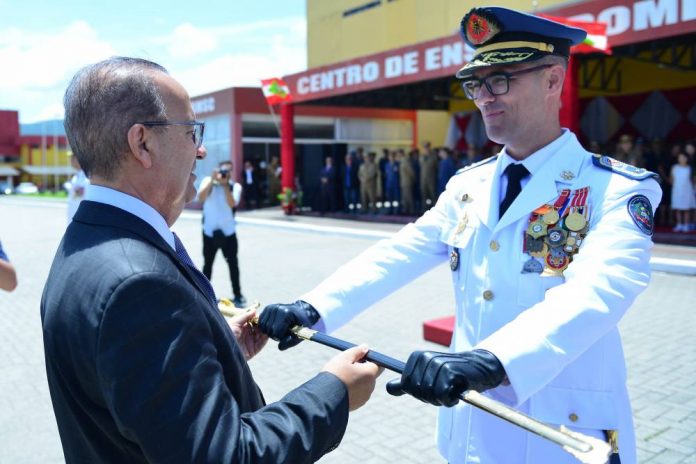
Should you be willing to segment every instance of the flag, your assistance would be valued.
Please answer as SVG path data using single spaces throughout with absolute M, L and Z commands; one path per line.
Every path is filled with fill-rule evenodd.
M 587 32 L 587 36 L 583 42 L 571 48 L 571 53 L 589 53 L 602 52 L 607 54 L 611 54 L 611 49 L 608 44 L 606 31 L 607 27 L 606 23 L 596 22 L 590 22 L 574 20 L 562 17 L 558 17 L 544 14 L 538 14 L 538 16 L 569 26 L 582 29 Z
M 263 93 L 269 105 L 275 105 L 281 103 L 286 103 L 292 101 L 292 97 L 288 86 L 282 79 L 276 78 L 261 80 Z

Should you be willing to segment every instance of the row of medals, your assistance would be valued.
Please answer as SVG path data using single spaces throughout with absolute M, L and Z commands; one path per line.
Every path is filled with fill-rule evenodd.
M 547 204 L 534 211 L 530 217 L 530 223 L 525 233 L 524 246 L 524 252 L 531 256 L 529 260 L 524 263 L 521 273 L 537 273 L 543 276 L 560 276 L 571 261 L 573 256 L 578 250 L 587 232 L 586 206 L 571 208 L 562 219 L 556 207 Z M 541 258 L 543 263 L 534 258 Z

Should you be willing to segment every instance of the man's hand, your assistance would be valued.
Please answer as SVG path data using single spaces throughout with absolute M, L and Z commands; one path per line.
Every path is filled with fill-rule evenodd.
M 259 327 L 261 331 L 267 334 L 272 338 L 279 341 L 278 348 L 282 350 L 292 347 L 300 343 L 300 339 L 290 332 L 290 328 L 298 325 L 306 327 L 312 327 L 320 318 L 319 313 L 309 304 L 303 301 L 299 300 L 290 304 L 272 304 L 265 307 L 261 314 L 259 322 Z
M 257 354 L 265 345 L 268 340 L 268 336 L 259 331 L 256 327 L 248 323 L 256 314 L 256 310 L 251 310 L 231 318 L 229 318 L 228 323 L 247 361 Z
M 480 392 L 496 387 L 502 383 L 506 376 L 504 368 L 498 359 L 491 353 L 485 350 L 478 349 L 459 353 L 445 353 L 430 351 L 416 351 L 410 355 L 400 380 L 391 380 L 387 386 L 387 391 L 391 394 L 396 395 L 407 393 L 422 401 L 436 405 L 453 406 L 459 401 L 459 397 L 465 390 L 474 390 Z
M 376 379 L 384 369 L 371 362 L 360 362 L 367 355 L 368 349 L 366 345 L 361 345 L 349 349 L 338 354 L 327 363 L 322 370 L 333 374 L 339 378 L 347 387 L 349 396 L 349 410 L 353 411 L 364 405 L 369 399 L 375 387 Z

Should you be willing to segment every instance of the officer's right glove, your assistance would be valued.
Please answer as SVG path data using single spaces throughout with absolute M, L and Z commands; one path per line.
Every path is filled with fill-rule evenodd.
M 259 326 L 260 330 L 268 335 L 273 339 L 279 341 L 278 347 L 281 351 L 299 344 L 302 340 L 290 332 L 290 328 L 298 325 L 306 327 L 310 327 L 317 323 L 321 316 L 310 304 L 300 300 L 290 304 L 272 304 L 265 307 L 260 316 L 259 321 Z
M 454 406 L 459 401 L 459 397 L 465 390 L 475 390 L 479 392 L 496 387 L 502 383 L 506 376 L 504 368 L 496 356 L 488 351 L 480 349 L 457 353 L 445 353 L 430 351 L 415 351 L 409 357 L 401 378 L 390 381 L 387 385 L 387 391 L 391 394 L 397 396 L 407 393 L 422 401 L 439 406 Z

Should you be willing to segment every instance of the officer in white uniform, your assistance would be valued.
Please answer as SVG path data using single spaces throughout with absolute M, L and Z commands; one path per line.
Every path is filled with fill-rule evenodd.
M 444 261 L 449 261 L 456 298 L 456 325 L 449 353 L 412 352 L 402 377 L 389 390 L 402 390 L 424 401 L 441 406 L 438 424 L 438 448 L 448 463 L 576 463 L 576 459 L 557 446 L 489 414 L 457 401 L 457 396 L 466 389 L 478 390 L 542 421 L 611 441 L 616 451 L 611 462 L 636 463 L 635 440 L 627 388 L 625 362 L 617 324 L 648 283 L 653 216 L 662 195 L 652 173 L 585 151 L 572 132 L 560 127 L 558 114 L 569 49 L 583 40 L 586 32 L 505 8 L 473 8 L 462 20 L 462 36 L 475 49 L 474 58 L 457 73 L 466 94 L 480 109 L 490 139 L 505 146 L 500 155 L 464 169 L 452 178 L 434 207 L 390 239 L 379 242 L 348 263 L 295 303 L 269 305 L 261 315 L 260 328 L 279 341 L 281 350 L 298 343 L 287 330 L 297 323 L 333 332 L 367 307 Z

